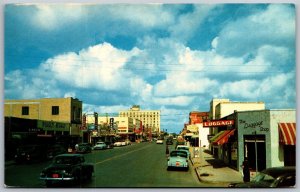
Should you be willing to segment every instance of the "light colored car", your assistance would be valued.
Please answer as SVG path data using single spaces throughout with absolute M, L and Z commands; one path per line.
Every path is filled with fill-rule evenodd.
M 184 150 L 174 150 L 173 152 L 172 150 L 168 158 L 167 166 L 168 166 L 167 170 L 170 170 L 172 168 L 182 168 L 186 170 L 186 172 L 189 168 L 188 157 L 188 153 Z
M 189 158 L 190 156 L 189 146 L 185 145 L 177 145 L 176 150 L 183 150 L 187 151 L 188 155 Z
M 118 147 L 122 146 L 122 142 L 118 141 L 114 143 L 115 148 L 116 147 Z
M 125 144 L 127 145 L 131 145 L 131 141 L 127 139 L 126 141 L 125 139 Z
M 163 144 L 163 140 L 162 139 L 158 139 L 156 142 L 156 144 Z
M 107 149 L 107 145 L 103 142 L 97 142 L 95 146 L 92 148 L 95 150 Z

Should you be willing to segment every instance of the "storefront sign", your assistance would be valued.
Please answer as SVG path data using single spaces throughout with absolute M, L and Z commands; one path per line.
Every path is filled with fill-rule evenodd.
M 234 120 L 219 120 L 215 121 L 211 121 L 203 122 L 203 127 L 217 127 L 221 126 L 234 125 Z

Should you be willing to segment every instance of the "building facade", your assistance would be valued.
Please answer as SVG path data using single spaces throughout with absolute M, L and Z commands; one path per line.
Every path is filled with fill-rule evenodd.
M 144 129 L 151 130 L 152 134 L 158 134 L 161 132 L 160 123 L 160 111 L 158 110 L 141 110 L 140 107 L 141 106 L 135 105 L 131 107 L 130 110 L 122 111 L 119 112 L 119 117 L 129 117 L 133 119 L 137 119 L 141 121 L 143 121 L 142 122 Z
M 224 126 L 222 131 L 212 140 L 212 145 L 216 146 L 218 150 L 218 154 L 217 158 L 222 160 L 229 165 L 240 171 L 242 163 L 247 157 L 250 169 L 253 172 L 260 171 L 266 168 L 281 166 L 295 166 L 296 162 L 296 111 L 292 109 L 286 110 L 260 110 L 236 112 L 222 119 L 234 120 L 234 125 Z
M 14 100 L 5 100 L 4 111 L 5 117 L 11 117 L 15 118 L 37 120 L 37 129 L 39 130 L 39 134 L 52 135 L 79 135 L 82 117 L 82 101 L 69 97 L 67 98 L 48 98 L 36 99 Z

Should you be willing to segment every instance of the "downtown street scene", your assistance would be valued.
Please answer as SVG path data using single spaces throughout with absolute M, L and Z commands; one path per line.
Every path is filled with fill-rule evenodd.
M 4 99 L 3 103 L 4 153 L 4 176 L 3 187 L 8 188 L 236 188 L 296 188 L 296 33 L 295 4 L 107 4 L 43 4 L 22 3 L 4 5 Z

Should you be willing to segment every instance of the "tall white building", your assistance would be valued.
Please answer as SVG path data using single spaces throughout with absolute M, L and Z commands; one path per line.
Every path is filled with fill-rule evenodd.
M 134 119 L 138 119 L 138 120 L 142 121 L 142 125 L 144 126 L 144 129 L 152 129 L 150 130 L 154 133 L 160 133 L 160 111 L 158 110 L 141 110 L 139 105 L 134 105 L 128 110 L 119 112 L 119 117 L 130 117 Z

